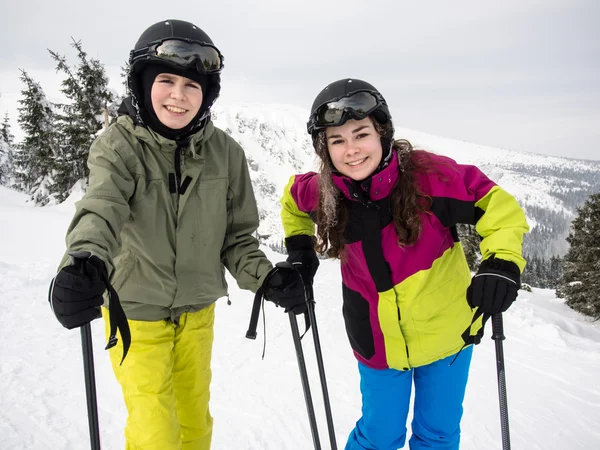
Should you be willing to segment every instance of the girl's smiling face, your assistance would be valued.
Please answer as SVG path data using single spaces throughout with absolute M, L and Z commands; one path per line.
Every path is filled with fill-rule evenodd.
M 367 117 L 361 120 L 351 119 L 341 126 L 326 128 L 326 137 L 329 154 L 334 167 L 342 174 L 356 181 L 361 181 L 369 177 L 378 167 L 382 158 L 382 149 L 380 136 L 375 129 L 371 118 Z

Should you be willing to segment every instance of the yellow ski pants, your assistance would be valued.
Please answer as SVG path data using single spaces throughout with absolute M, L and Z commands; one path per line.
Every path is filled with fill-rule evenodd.
M 119 366 L 122 356 L 122 343 L 120 338 L 118 345 L 109 350 L 111 363 L 118 382 L 121 386 L 125 403 L 129 414 L 125 428 L 126 450 L 210 450 L 213 420 L 209 410 L 211 371 L 210 367 L 213 338 L 214 314 L 215 303 L 197 312 L 182 314 L 178 327 L 168 320 L 150 322 L 129 320 L 131 332 L 131 346 L 123 364 Z M 109 332 L 108 311 L 102 307 L 107 336 Z

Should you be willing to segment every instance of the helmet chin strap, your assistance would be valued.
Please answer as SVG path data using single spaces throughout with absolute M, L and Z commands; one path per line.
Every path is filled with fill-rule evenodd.
M 381 171 L 387 167 L 392 159 L 393 155 L 393 149 L 394 141 L 382 136 L 381 139 L 382 145 L 382 149 L 385 149 L 387 146 L 387 154 L 382 155 L 382 159 L 379 165 L 373 174 L 377 173 Z

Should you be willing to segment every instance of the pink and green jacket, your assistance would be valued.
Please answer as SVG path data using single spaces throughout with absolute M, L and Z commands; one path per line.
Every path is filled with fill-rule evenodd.
M 465 345 L 473 343 L 481 327 L 481 318 L 466 302 L 466 292 L 471 276 L 456 230 L 456 224 L 472 224 L 482 239 L 480 246 L 483 259 L 493 256 L 516 263 L 522 271 L 526 265 L 521 253 L 523 235 L 529 230 L 525 215 L 515 199 L 492 181 L 475 166 L 459 164 L 448 158 L 416 150 L 412 158 L 429 158 L 437 170 L 416 173 L 416 181 L 419 191 L 431 198 L 431 210 L 420 215 L 422 234 L 413 246 L 399 247 L 389 205 L 389 195 L 399 175 L 398 165 L 394 163 L 360 184 L 338 174 L 333 175 L 335 185 L 340 189 L 349 208 L 349 218 L 345 233 L 345 258 L 341 263 L 343 298 L 343 313 L 348 337 L 356 358 L 369 367 L 378 369 L 391 368 L 403 370 L 428 364 L 456 353 Z M 286 238 L 305 235 L 314 237 L 314 216 L 319 196 L 318 174 L 310 172 L 291 177 L 282 197 L 282 220 Z

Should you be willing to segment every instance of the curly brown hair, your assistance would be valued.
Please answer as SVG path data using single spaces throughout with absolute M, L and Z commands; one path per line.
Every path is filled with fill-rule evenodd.
M 399 164 L 399 175 L 390 194 L 390 206 L 399 246 L 409 246 L 415 243 L 421 235 L 420 213 L 430 213 L 431 197 L 421 193 L 416 184 L 415 173 L 420 172 L 429 172 L 435 169 L 428 152 L 420 150 L 413 150 L 413 145 L 406 139 L 393 140 L 393 147 L 396 152 L 397 159 L 390 162 Z M 320 159 L 320 192 L 318 205 L 316 213 L 317 236 L 316 251 L 329 257 L 343 259 L 345 242 L 344 234 L 349 214 L 348 201 L 344 199 L 343 194 L 333 183 L 331 173 L 333 167 L 330 159 L 324 130 L 316 136 L 314 142 L 315 150 Z M 380 124 L 373 119 L 374 127 L 380 136 L 393 138 L 393 128 L 391 123 Z

